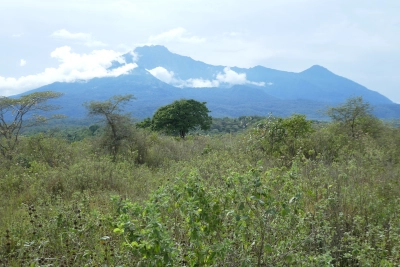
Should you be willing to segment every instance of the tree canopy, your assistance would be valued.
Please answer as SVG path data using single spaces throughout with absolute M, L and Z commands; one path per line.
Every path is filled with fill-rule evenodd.
M 326 113 L 333 121 L 338 123 L 347 131 L 350 136 L 355 137 L 358 132 L 373 132 L 372 126 L 376 126 L 378 120 L 372 113 L 373 109 L 369 103 L 363 101 L 363 99 L 360 95 L 360 97 L 356 97 L 347 99 L 345 103 L 342 104 L 335 107 L 331 107 L 327 109 Z
M 271 155 L 275 154 L 277 155 L 294 157 L 303 145 L 303 139 L 310 135 L 313 131 L 311 121 L 306 119 L 306 115 L 294 114 L 291 116 L 286 118 L 282 118 L 270 116 L 263 122 L 259 123 L 253 134 L 260 142 L 262 150 Z
M 192 99 L 188 100 L 182 99 L 173 102 L 173 103 L 162 107 L 157 110 L 154 115 L 152 119 L 152 125 L 154 130 L 163 131 L 170 133 L 178 133 L 181 138 L 184 138 L 189 131 L 197 128 L 198 127 L 203 130 L 208 130 L 212 123 L 212 118 L 207 114 L 211 111 L 206 107 L 206 102 L 199 102 Z
M 58 106 L 46 104 L 48 100 L 62 96 L 62 93 L 49 91 L 44 92 L 37 92 L 25 95 L 18 98 L 0 97 L 0 151 L 3 156 L 11 157 L 11 153 L 17 145 L 18 139 L 21 132 L 24 128 L 35 126 L 39 124 L 44 123 L 48 120 L 51 119 L 63 118 L 65 116 L 58 115 L 54 115 L 50 117 L 44 117 L 42 112 L 47 112 L 55 110 L 59 108 Z
M 106 131 L 103 137 L 103 144 L 110 151 L 113 156 L 114 160 L 116 156 L 121 145 L 121 141 L 128 138 L 132 135 L 131 131 L 132 121 L 129 114 L 123 114 L 123 107 L 130 101 L 135 97 L 130 94 L 122 96 L 118 95 L 114 96 L 107 100 L 103 101 L 93 101 L 85 103 L 84 105 L 88 110 L 89 116 L 96 116 L 103 117 L 105 121 L 106 125 Z

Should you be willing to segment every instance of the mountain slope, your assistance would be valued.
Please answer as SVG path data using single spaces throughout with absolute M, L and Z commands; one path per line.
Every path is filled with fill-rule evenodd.
M 315 101 L 323 101 L 337 103 L 345 101 L 347 98 L 362 95 L 364 99 L 372 104 L 392 104 L 393 102 L 386 97 L 361 85 L 343 77 L 339 76 L 320 66 L 316 65 L 302 72 L 297 73 L 275 70 L 260 66 L 248 69 L 233 67 L 231 69 L 239 74 L 244 73 L 250 82 L 265 83 L 264 89 L 266 93 L 279 98 L 292 100 L 303 99 Z M 199 61 L 194 60 L 189 57 L 182 56 L 172 53 L 166 48 L 162 46 L 146 46 L 136 48 L 134 52 L 138 55 L 138 59 L 137 64 L 147 69 L 153 69 L 157 67 L 162 67 L 174 73 L 178 77 L 182 79 L 188 79 L 199 78 L 213 80 L 219 74 L 223 72 L 224 67 L 209 65 Z
M 51 102 L 64 107 L 59 112 L 74 118 L 85 117 L 87 113 L 82 103 L 93 100 L 104 100 L 116 95 L 133 94 L 137 99 L 127 108 L 135 117 L 140 119 L 152 116 L 156 109 L 175 100 L 183 98 L 191 98 L 201 101 L 205 101 L 215 117 L 236 117 L 244 115 L 258 115 L 265 116 L 271 113 L 277 116 L 286 116 L 296 113 L 304 114 L 313 119 L 322 119 L 327 118 L 320 112 L 330 106 L 334 106 L 345 101 L 348 97 L 361 96 L 377 108 L 376 114 L 382 118 L 392 118 L 400 116 L 400 105 L 393 104 L 388 98 L 348 79 L 339 76 L 320 66 L 314 66 L 300 73 L 281 71 L 258 66 L 249 69 L 233 67 L 228 69 L 223 66 L 214 66 L 172 53 L 162 46 L 144 46 L 135 49 L 137 67 L 127 74 L 116 77 L 96 78 L 86 81 L 79 81 L 71 83 L 53 83 L 25 93 L 49 90 L 63 92 L 64 96 Z M 183 80 L 200 79 L 217 82 L 221 87 L 194 88 L 188 87 L 178 88 L 157 79 L 148 71 L 157 67 L 162 67 L 174 74 L 174 78 Z M 124 55 L 127 63 L 133 62 L 134 58 L 131 53 Z M 233 75 L 233 79 L 226 82 L 222 79 L 227 79 Z M 118 67 L 121 63 L 115 63 L 111 68 Z
M 223 71 L 224 67 L 222 66 L 217 66 L 209 65 L 205 63 L 198 61 L 192 59 L 192 58 L 175 54 L 170 52 L 166 47 L 157 45 L 158 46 L 145 46 L 136 48 L 134 51 L 138 56 L 137 62 L 136 62 L 139 66 L 149 70 L 160 66 L 163 67 L 169 71 L 173 71 L 177 76 L 177 78 L 186 80 L 192 78 L 196 78 L 211 79 L 218 73 Z M 129 57 L 129 55 L 125 55 L 125 57 Z

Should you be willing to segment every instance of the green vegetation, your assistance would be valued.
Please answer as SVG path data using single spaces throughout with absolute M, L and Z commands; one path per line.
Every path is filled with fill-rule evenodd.
M 49 132 L 20 136 L 12 158 L 2 157 L 0 163 L 0 266 L 396 266 L 400 261 L 400 149 L 400 129 L 392 124 L 383 123 L 366 113 L 357 117 L 356 131 L 352 134 L 351 127 L 340 121 L 323 123 L 311 122 L 305 116 L 296 114 L 286 118 L 254 118 L 250 117 L 215 119 L 211 129 L 224 125 L 215 135 L 206 135 L 196 132 L 184 139 L 168 136 L 129 124 L 121 124 L 129 129 L 129 137 L 122 140 L 116 153 L 104 148 L 104 138 L 114 138 L 107 123 L 63 130 L 55 134 Z M 75 133 L 80 137 L 73 140 L 67 137 Z M 233 134 L 234 130 L 236 125 L 243 130 Z M 122 108 L 115 113 L 125 117 Z M 108 100 L 116 104 L 119 97 Z
M 103 136 L 101 145 L 107 149 L 113 156 L 113 160 L 115 161 L 119 150 L 122 145 L 122 141 L 129 139 L 132 135 L 132 127 L 133 123 L 130 117 L 130 114 L 121 114 L 122 110 L 122 106 L 126 105 L 130 101 L 134 99 L 133 95 L 127 95 L 123 96 L 115 96 L 108 100 L 104 101 L 92 101 L 88 103 L 84 103 L 89 112 L 89 116 L 93 116 L 94 117 L 98 116 L 103 117 L 106 124 L 106 127 Z M 98 129 L 95 125 L 89 126 L 89 130 L 93 133 Z
M 357 97 L 355 98 L 351 98 L 346 101 L 346 103 L 336 107 L 332 107 L 327 110 L 326 113 L 333 121 L 339 123 L 344 131 L 353 137 L 354 137 L 359 133 L 374 133 L 378 132 L 376 128 L 380 121 L 372 115 L 373 108 L 367 103 L 363 101 L 362 97 Z
M 0 153 L 7 158 L 11 158 L 14 150 L 18 142 L 19 135 L 23 129 L 45 123 L 49 118 L 44 117 L 41 113 L 51 111 L 57 109 L 57 107 L 45 103 L 50 99 L 61 97 L 61 93 L 48 91 L 46 92 L 37 92 L 22 96 L 18 99 L 5 97 L 0 97 Z M 54 115 L 50 118 L 62 118 L 58 115 Z
M 212 119 L 208 114 L 210 112 L 206 106 L 206 102 L 199 102 L 191 99 L 189 100 L 181 99 L 183 100 L 175 101 L 171 104 L 162 107 L 157 110 L 153 116 L 151 124 L 153 129 L 157 131 L 164 131 L 169 134 L 174 133 L 178 133 L 181 138 L 184 138 L 189 131 L 198 128 L 202 130 L 207 130 L 211 127 Z M 145 119 L 144 123 L 146 124 L 149 121 Z

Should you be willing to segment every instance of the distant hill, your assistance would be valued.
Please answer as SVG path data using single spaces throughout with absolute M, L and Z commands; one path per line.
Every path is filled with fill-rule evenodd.
M 343 102 L 350 97 L 361 96 L 372 105 L 376 107 L 376 114 L 382 118 L 391 118 L 400 117 L 400 105 L 395 104 L 384 96 L 344 77 L 339 76 L 320 66 L 314 66 L 300 73 L 281 71 L 259 66 L 247 69 L 234 67 L 214 66 L 187 57 L 172 53 L 166 48 L 162 46 L 145 46 L 136 48 L 134 52 L 137 56 L 137 67 L 128 74 L 116 77 L 96 78 L 90 80 L 70 83 L 54 83 L 27 92 L 51 90 L 64 93 L 63 97 L 56 99 L 53 103 L 64 107 L 59 112 L 73 118 L 86 117 L 86 111 L 82 104 L 87 101 L 96 100 L 104 100 L 114 95 L 133 94 L 136 98 L 129 108 L 135 118 L 140 119 L 151 116 L 158 107 L 168 104 L 175 100 L 183 98 L 191 98 L 206 102 L 214 117 L 236 117 L 246 115 L 258 115 L 265 116 L 271 113 L 277 116 L 286 116 L 296 113 L 305 114 L 312 119 L 321 119 L 325 118 L 320 111 Z M 155 77 L 148 71 L 161 67 L 173 75 L 175 83 L 168 84 Z M 195 79 L 215 84 L 219 87 L 194 88 L 189 86 Z M 127 64 L 134 61 L 132 53 L 124 54 Z M 111 68 L 118 67 L 120 63 L 115 62 Z

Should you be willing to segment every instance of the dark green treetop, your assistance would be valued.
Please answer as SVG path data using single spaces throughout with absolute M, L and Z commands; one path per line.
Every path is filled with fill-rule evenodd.
M 153 129 L 159 131 L 164 131 L 169 134 L 178 133 L 181 138 L 184 138 L 189 131 L 197 128 L 198 127 L 203 130 L 208 130 L 212 123 L 212 118 L 207 114 L 211 111 L 206 107 L 206 102 L 199 102 L 192 99 L 188 100 L 182 99 L 173 102 L 173 103 L 162 107 L 157 110 L 153 116 L 152 121 Z

